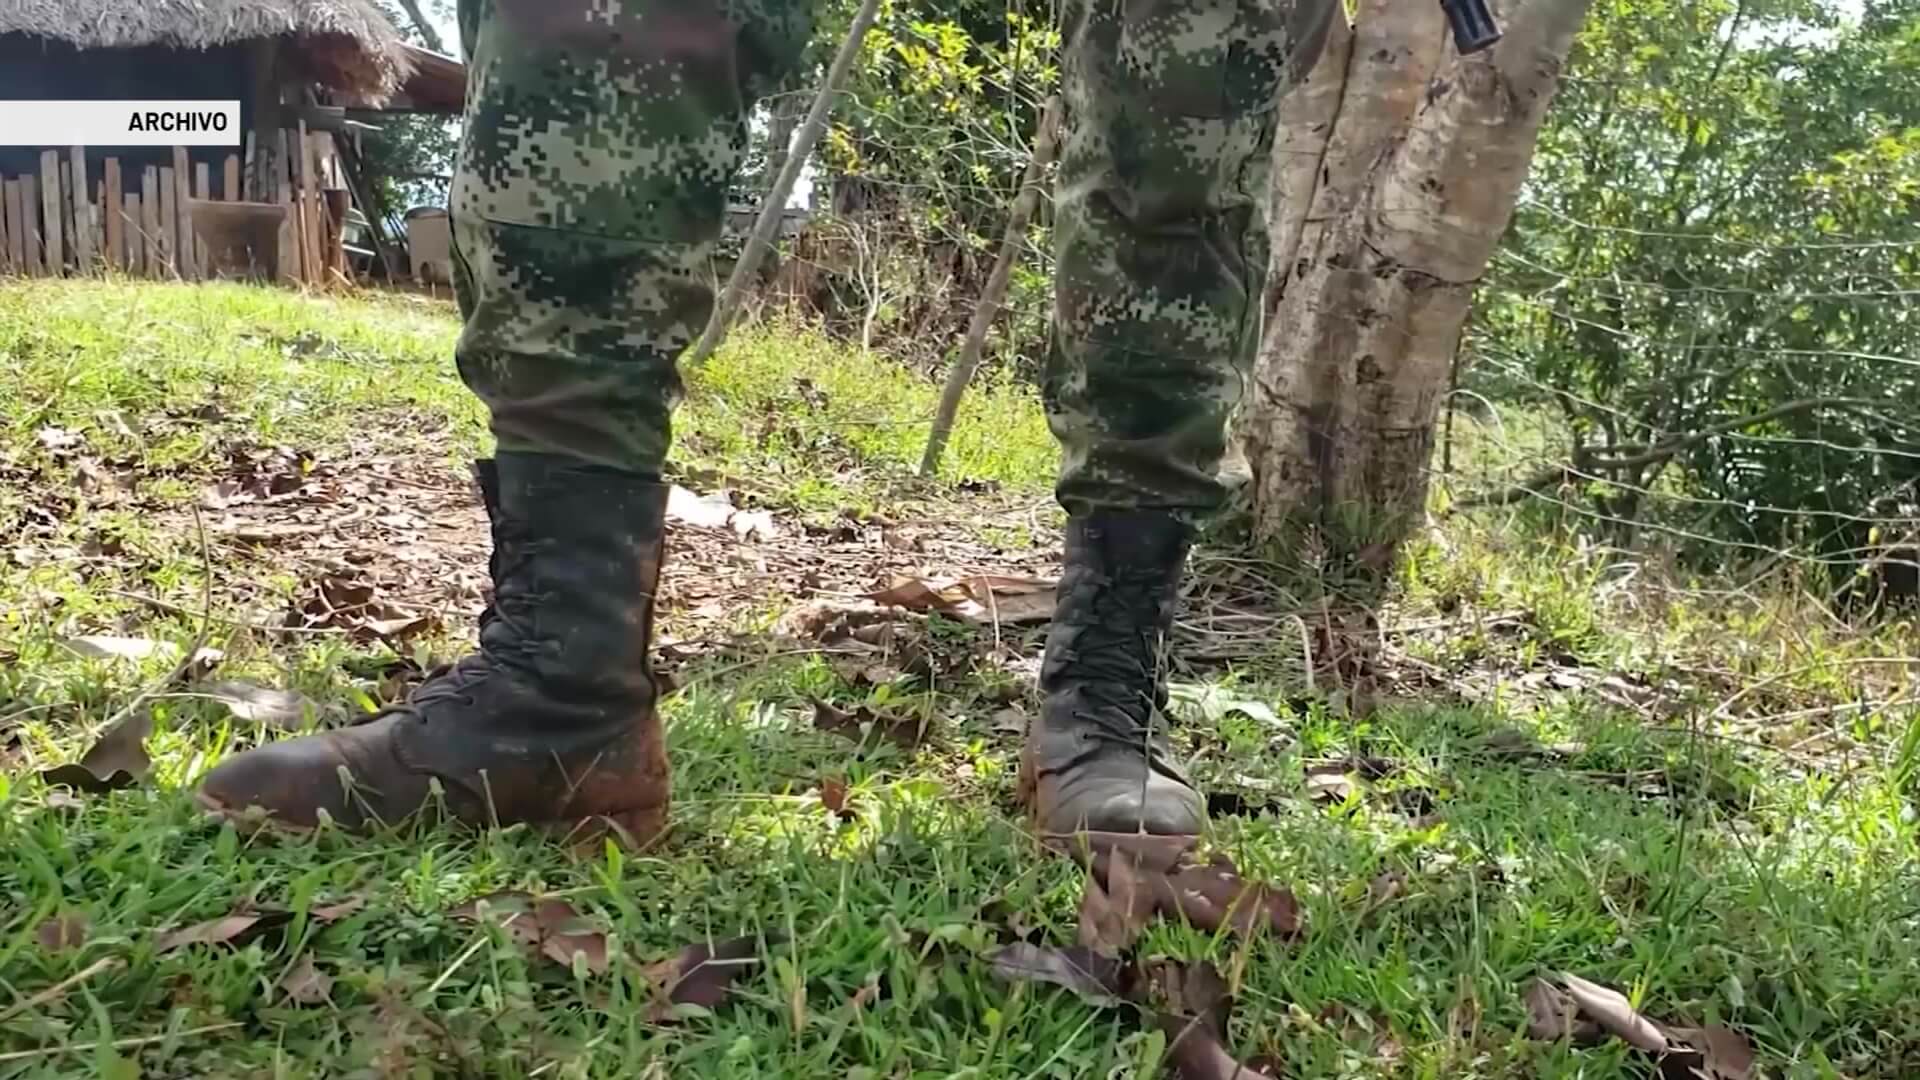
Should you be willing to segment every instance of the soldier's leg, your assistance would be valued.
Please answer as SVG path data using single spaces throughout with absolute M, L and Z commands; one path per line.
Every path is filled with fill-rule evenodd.
M 1043 385 L 1051 426 L 1064 451 L 1058 496 L 1069 513 L 1066 567 L 1041 679 L 1047 706 L 1029 744 L 1028 774 L 1043 827 L 1188 832 L 1201 827 L 1205 809 L 1162 740 L 1166 697 L 1159 661 L 1196 518 L 1219 508 L 1227 492 L 1220 475 L 1230 417 L 1239 403 L 1257 341 L 1268 250 L 1264 209 L 1277 98 L 1313 65 L 1335 10 L 1334 0 L 1074 0 L 1069 7 L 1063 70 L 1066 118 L 1055 207 L 1056 273 L 1053 331 Z
M 460 0 L 460 20 L 470 66 L 466 122 L 452 194 L 457 286 L 464 325 L 456 356 L 464 380 L 489 406 L 500 451 L 478 470 L 494 532 L 494 603 L 482 617 L 481 650 L 423 686 L 404 704 L 351 729 L 260 747 L 223 764 L 202 784 L 201 802 L 219 813 L 257 807 L 299 826 L 329 818 L 350 826 L 403 818 L 426 805 L 437 781 L 455 818 L 479 824 L 530 822 L 577 834 L 613 825 L 636 841 L 647 841 L 665 824 L 669 775 L 649 661 L 654 595 L 662 557 L 666 487 L 659 481 L 679 388 L 674 359 L 704 324 L 712 303 L 708 258 L 722 226 L 728 185 L 743 156 L 752 97 L 796 62 L 808 36 L 807 0 Z

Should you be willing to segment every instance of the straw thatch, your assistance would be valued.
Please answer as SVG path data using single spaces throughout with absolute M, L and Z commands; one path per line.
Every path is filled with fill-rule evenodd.
M 385 100 L 411 69 L 402 38 L 385 15 L 367 0 L 0 0 L 0 34 L 21 33 L 62 41 L 83 49 L 146 46 L 202 49 L 264 37 L 292 38 L 295 60 L 322 85 L 368 101 Z

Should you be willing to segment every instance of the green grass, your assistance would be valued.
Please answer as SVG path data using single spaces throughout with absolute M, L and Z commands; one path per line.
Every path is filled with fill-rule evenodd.
M 1162 1044 L 1126 1019 L 1046 988 L 996 981 L 985 960 L 1013 920 L 1071 944 L 1080 875 L 1035 850 L 1012 803 L 1016 743 L 990 722 L 1004 674 L 990 669 L 950 687 L 892 689 L 894 707 L 936 714 L 940 735 L 917 752 L 857 749 L 812 729 L 809 696 L 860 697 L 817 657 L 696 668 L 665 704 L 676 767 L 672 842 L 653 854 L 573 857 L 521 831 L 247 837 L 199 818 L 187 793 L 206 767 L 261 735 L 190 696 L 154 701 L 153 777 L 115 795 L 55 797 L 37 771 L 78 757 L 99 725 L 172 663 L 81 660 L 56 645 L 60 636 L 118 631 L 186 644 L 198 620 L 160 614 L 110 590 L 196 600 L 203 575 L 191 529 L 87 494 L 73 460 L 45 445 L 47 427 L 80 433 L 89 454 L 161 505 L 191 501 L 225 447 L 359 440 L 456 463 L 485 445 L 483 417 L 450 371 L 451 311 L 403 298 L 317 300 L 239 287 L 8 283 L 0 294 L 0 659 L 0 1076 L 1143 1077 Z M 1408 651 L 1445 672 L 1487 671 L 1507 683 L 1551 663 L 1663 680 L 1710 668 L 1732 681 L 1688 681 L 1677 714 L 1651 721 L 1578 692 L 1471 708 L 1403 693 L 1361 720 L 1259 666 L 1224 677 L 1223 697 L 1268 706 L 1277 724 L 1237 711 L 1181 730 L 1204 786 L 1266 807 L 1216 821 L 1215 839 L 1246 872 L 1294 887 L 1308 916 L 1301 940 L 1250 947 L 1161 924 L 1141 950 L 1244 967 L 1232 1042 L 1303 1077 L 1588 1077 L 1633 1074 L 1619 1046 L 1576 1049 L 1527 1041 L 1519 987 L 1538 972 L 1566 970 L 1622 988 L 1656 1016 L 1731 1024 L 1754 1041 L 1768 1077 L 1897 1077 L 1920 1069 L 1920 864 L 1915 854 L 1920 735 L 1911 704 L 1822 713 L 1821 707 L 1898 697 L 1898 676 L 1859 661 L 1914 653 L 1911 626 L 1823 627 L 1781 593 L 1654 590 L 1654 569 L 1623 589 L 1617 559 L 1565 540 L 1458 523 L 1411 551 L 1400 580 L 1405 620 L 1441 612 L 1524 613 L 1514 624 L 1409 640 Z M 689 381 L 679 468 L 734 477 L 770 503 L 807 511 L 859 504 L 909 514 L 923 488 L 908 481 L 936 390 L 910 374 L 791 331 L 750 330 Z M 577 976 L 449 913 L 467 900 L 504 888 L 561 893 L 635 963 Z M 949 458 L 954 480 L 989 480 L 1043 498 L 1055 458 L 1031 394 L 1007 385 L 973 398 Z M 222 631 L 223 675 L 294 686 L 328 706 L 360 708 L 378 651 Z M 700 940 L 765 935 L 760 962 L 719 1009 L 672 1025 L 649 1024 L 643 966 Z M 1390 758 L 1399 770 L 1343 805 L 1305 799 L 1301 765 L 1350 752 Z M 244 944 L 156 951 L 158 933 L 249 907 L 293 911 L 292 921 Z M 269 559 L 216 568 L 214 612 L 240 617 L 239 587 L 281 573 Z M 1704 719 L 1742 688 L 1790 717 L 1757 731 Z M 336 981 L 324 1003 L 290 1003 L 277 984 L 305 956 Z M 62 913 L 87 920 L 82 944 L 49 952 L 36 932 Z M 817 794 L 824 779 L 848 782 L 850 820 L 829 813 Z M 325 927 L 304 913 L 349 897 L 366 906 Z M 1399 897 L 1375 907 L 1368 886 L 1388 870 L 1405 877 Z M 1574 745 L 1557 758 L 1513 752 L 1532 742 Z

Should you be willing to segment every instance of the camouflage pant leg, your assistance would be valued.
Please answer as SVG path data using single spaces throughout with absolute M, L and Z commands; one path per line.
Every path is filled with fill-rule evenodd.
M 455 356 L 464 381 L 488 404 L 500 449 L 554 453 L 639 472 L 659 472 L 669 448 L 671 412 L 683 392 L 674 361 L 704 326 L 714 301 L 708 258 L 724 220 L 728 186 L 745 155 L 751 103 L 796 66 L 810 32 L 812 0 L 459 0 L 459 16 L 470 69 L 465 124 L 451 195 L 457 286 L 464 326 Z
M 1216 510 L 1228 494 L 1219 474 L 1230 420 L 1240 401 L 1257 341 L 1268 252 L 1264 211 L 1276 98 L 1304 75 L 1320 52 L 1335 3 L 1323 0 L 1069 0 L 1063 72 L 1066 118 L 1055 207 L 1056 291 L 1052 334 L 1043 385 L 1052 430 L 1064 448 L 1058 498 L 1071 513 L 1100 509 L 1163 508 L 1194 515 Z

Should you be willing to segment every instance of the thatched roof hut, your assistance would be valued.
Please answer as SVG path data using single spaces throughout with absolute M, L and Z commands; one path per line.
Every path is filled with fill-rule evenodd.
M 280 52 L 312 81 L 355 102 L 378 105 L 390 97 L 413 67 L 404 42 L 387 17 L 368 0 L 0 0 L 0 35 L 16 34 L 46 39 L 80 50 L 149 48 L 207 51 L 259 40 L 278 40 L 290 46 Z

